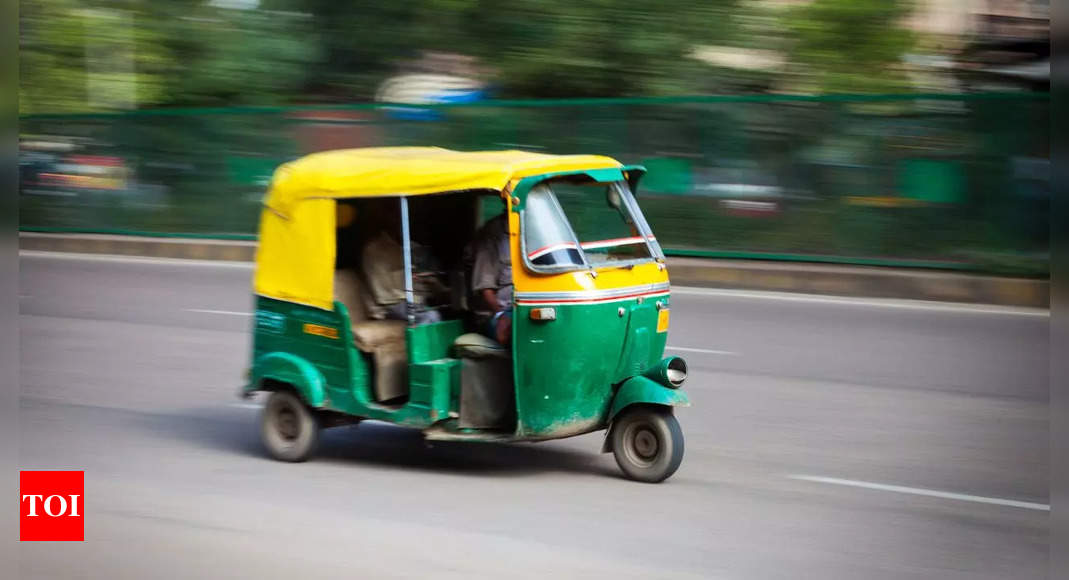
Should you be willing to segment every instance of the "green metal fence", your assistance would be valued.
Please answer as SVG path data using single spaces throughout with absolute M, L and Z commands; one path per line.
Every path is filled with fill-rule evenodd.
M 488 102 L 419 108 L 377 105 L 139 111 L 115 115 L 41 115 L 22 118 L 20 221 L 23 230 L 146 233 L 161 235 L 254 236 L 260 198 L 272 169 L 279 163 L 312 151 L 345 147 L 400 145 L 432 145 L 462 149 L 520 148 L 557 153 L 601 153 L 650 169 L 638 192 L 649 219 L 666 248 L 679 255 L 755 258 L 932 267 L 1036 276 L 1048 273 L 1049 95 L 1016 94 L 709 97 Z

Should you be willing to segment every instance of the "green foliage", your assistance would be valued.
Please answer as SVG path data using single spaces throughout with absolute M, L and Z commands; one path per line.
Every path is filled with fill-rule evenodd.
M 133 101 L 149 104 L 162 102 L 168 72 L 174 65 L 172 56 L 160 46 L 162 36 L 145 22 L 142 15 L 101 6 L 90 6 L 76 0 L 50 0 L 38 2 L 22 2 L 20 18 L 20 113 L 82 111 L 109 103 Z
M 565 96 L 661 95 L 694 92 L 701 88 L 701 72 L 710 70 L 688 56 L 697 43 L 715 41 L 730 33 L 730 10 L 735 0 L 695 2 L 684 0 L 664 0 L 655 6 L 640 6 L 614 0 L 579 2 L 568 0 L 492 0 L 464 3 L 463 34 L 474 43 L 476 53 L 494 64 L 498 71 L 498 82 L 506 95 L 546 97 Z
M 200 6 L 184 18 L 168 20 L 162 25 L 172 53 L 179 56 L 183 64 L 181 72 L 170 79 L 171 103 L 185 105 L 249 104 L 272 104 L 289 99 L 303 87 L 308 77 L 307 65 L 320 61 L 322 51 L 309 16 L 288 12 L 215 8 L 211 6 Z
M 586 97 L 685 94 L 755 90 L 770 86 L 816 92 L 895 92 L 909 86 L 899 67 L 900 57 L 914 45 L 914 36 L 901 24 L 912 8 L 907 0 L 817 0 L 787 9 L 775 9 L 739 0 L 664 0 L 656 5 L 638 6 L 618 0 L 352 0 L 262 0 L 258 3 L 193 0 L 159 0 L 150 3 L 113 0 L 26 0 L 21 4 L 21 112 L 63 112 L 114 108 L 183 105 L 277 104 L 303 100 L 370 101 L 380 83 L 427 50 L 476 56 L 501 97 Z M 778 72 L 713 68 L 689 56 L 700 45 L 740 46 L 781 52 L 790 59 L 791 83 L 777 82 Z
M 566 0 L 379 0 L 263 0 L 255 2 L 76 0 L 24 0 L 21 17 L 21 112 L 67 112 L 178 105 L 275 104 L 306 99 L 354 101 L 371 99 L 378 85 L 426 49 L 479 57 L 502 96 L 514 97 L 657 95 L 699 92 L 710 87 L 710 68 L 688 56 L 697 44 L 720 41 L 732 35 L 731 13 L 738 0 L 666 0 L 654 6 L 637 6 L 617 0 L 570 1 Z
M 285 101 L 306 83 L 306 64 L 318 60 L 321 49 L 312 32 L 310 19 L 293 13 L 219 8 L 200 2 L 176 1 L 145 3 L 69 0 L 24 0 L 20 17 L 20 112 L 24 114 L 44 112 L 77 112 L 168 105 L 258 104 Z
M 686 94 L 751 90 L 776 84 L 771 72 L 715 69 L 690 56 L 699 45 L 745 46 L 788 53 L 801 89 L 834 92 L 897 91 L 907 85 L 897 67 L 900 56 L 914 44 L 913 35 L 900 24 L 911 8 L 904 0 L 818 0 L 779 12 L 736 0 L 670 0 L 639 6 L 619 0 L 352 0 L 265 0 L 255 1 L 158 0 L 150 3 L 113 0 L 24 0 L 20 16 L 21 112 L 64 112 L 181 105 L 277 104 L 305 100 L 371 100 L 378 85 L 426 50 L 477 56 L 499 95 L 506 97 L 587 97 Z
M 903 21 L 913 8 L 909 0 L 815 0 L 787 11 L 784 24 L 794 41 L 789 55 L 797 67 L 800 88 L 831 93 L 890 92 L 902 91 L 909 86 L 899 66 L 901 56 L 910 50 L 915 41 L 914 33 L 904 27 Z

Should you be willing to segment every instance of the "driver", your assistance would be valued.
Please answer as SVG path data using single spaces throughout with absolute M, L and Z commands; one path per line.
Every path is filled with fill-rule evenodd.
M 509 345 L 511 334 L 513 295 L 512 269 L 508 235 L 507 210 L 501 214 L 485 223 L 476 236 L 474 264 L 472 274 L 472 288 L 481 300 L 486 310 L 480 313 L 480 331 L 504 345 Z

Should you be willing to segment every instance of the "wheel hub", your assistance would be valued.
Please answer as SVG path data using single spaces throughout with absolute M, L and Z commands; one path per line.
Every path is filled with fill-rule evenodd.
M 644 460 L 649 461 L 656 457 L 659 446 L 656 435 L 650 429 L 642 428 L 635 434 L 634 443 L 634 448 L 637 455 Z
M 296 414 L 293 409 L 287 408 L 279 409 L 277 424 L 279 433 L 287 440 L 293 440 L 297 438 L 299 429 Z

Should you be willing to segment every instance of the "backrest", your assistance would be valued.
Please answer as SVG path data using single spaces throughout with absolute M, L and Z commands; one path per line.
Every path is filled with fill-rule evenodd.
M 350 324 L 354 325 L 366 321 L 368 317 L 362 294 L 364 290 L 358 273 L 351 269 L 340 269 L 335 271 L 334 280 L 334 293 L 335 299 L 345 305 L 349 312 Z

